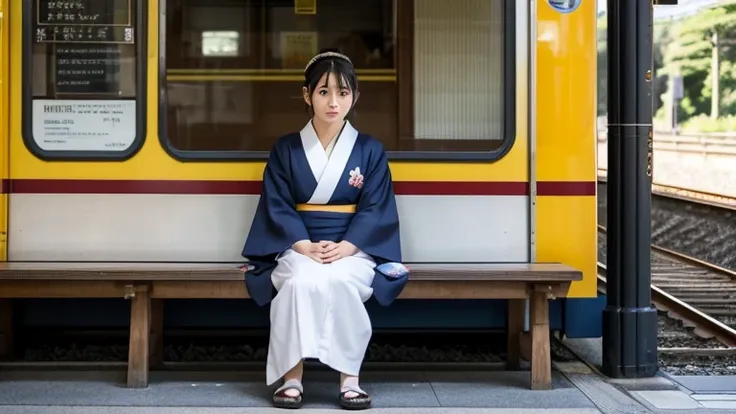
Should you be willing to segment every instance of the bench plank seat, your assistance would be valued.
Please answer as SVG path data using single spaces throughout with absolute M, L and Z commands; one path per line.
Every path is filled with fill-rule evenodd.
M 102 281 L 106 280 L 135 281 L 176 280 L 243 280 L 243 273 L 238 269 L 243 263 L 141 263 L 107 262 L 102 263 L 86 262 L 7 262 L 0 264 L 0 280 L 91 280 Z
M 131 300 L 131 314 L 128 371 L 128 388 L 147 387 L 149 367 L 162 365 L 163 299 L 215 298 L 228 299 L 245 299 L 249 297 L 239 268 L 243 263 L 184 263 L 68 262 L 10 262 L 0 264 L 0 358 L 12 351 L 12 331 L 9 298 L 123 298 Z M 551 367 L 549 329 L 548 300 L 566 296 L 571 282 L 583 279 L 581 271 L 559 263 L 424 263 L 405 263 L 412 271 L 409 281 L 398 299 L 508 299 L 508 369 L 518 369 L 522 354 L 531 363 L 530 389 L 551 389 Z M 526 299 L 530 300 L 530 324 L 528 334 L 523 333 Z
M 134 280 L 145 281 L 168 280 L 180 281 L 191 280 L 243 280 L 243 275 L 239 268 L 243 263 L 134 263 L 112 262 L 103 263 L 83 262 L 7 262 L 0 264 L 0 280 Z M 582 276 L 578 270 L 558 263 L 448 263 L 428 263 L 405 263 L 411 270 L 411 280 L 458 281 L 462 280 L 539 281 L 581 280 Z

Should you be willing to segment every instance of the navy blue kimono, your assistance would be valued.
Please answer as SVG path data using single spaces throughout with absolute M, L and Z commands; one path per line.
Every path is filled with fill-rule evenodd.
M 361 134 L 346 121 L 329 157 L 319 141 L 310 121 L 300 132 L 281 137 L 273 146 L 264 172 L 262 193 L 242 254 L 249 260 L 245 268 L 245 283 L 250 295 L 260 307 L 269 303 L 276 293 L 271 280 L 271 274 L 276 265 L 278 256 L 298 241 L 308 239 L 314 242 L 325 240 L 337 242 L 346 240 L 371 257 L 378 264 L 389 262 L 401 263 L 399 219 L 387 157 L 381 143 L 370 135 Z M 373 295 L 379 304 L 389 306 L 400 293 L 408 280 L 408 274 L 397 278 L 389 277 L 376 270 L 373 282 Z

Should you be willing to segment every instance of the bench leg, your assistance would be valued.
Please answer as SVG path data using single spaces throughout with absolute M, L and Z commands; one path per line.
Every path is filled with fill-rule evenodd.
M 151 323 L 150 330 L 151 330 L 149 342 L 150 347 L 149 354 L 151 368 L 157 368 L 163 366 L 163 315 L 164 299 L 151 299 Z
M 520 369 L 520 361 L 521 357 L 520 340 L 524 327 L 525 303 L 525 299 L 509 299 L 507 310 L 507 359 L 506 370 L 516 370 Z
M 549 315 L 547 298 L 545 292 L 534 292 L 531 298 L 530 309 L 531 356 L 531 390 L 548 390 L 552 388 L 551 383 L 551 360 L 549 326 Z
M 129 347 L 128 369 L 127 384 L 127 388 L 144 388 L 148 386 L 149 359 L 149 344 L 151 305 L 149 293 L 147 289 L 140 289 L 135 292 L 135 297 L 132 296 Z
M 11 299 L 0 299 L 0 360 L 11 359 L 13 355 L 13 324 L 12 301 Z

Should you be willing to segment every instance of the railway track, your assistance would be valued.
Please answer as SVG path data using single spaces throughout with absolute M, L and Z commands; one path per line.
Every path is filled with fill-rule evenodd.
M 653 146 L 655 151 L 698 154 L 706 156 L 713 155 L 717 156 L 730 157 L 736 156 L 736 137 L 730 133 L 679 133 L 675 134 L 668 131 L 654 131 L 654 135 Z M 605 126 L 599 124 L 599 128 L 597 132 L 597 143 L 603 143 L 607 142 L 607 136 L 608 132 Z
M 697 335 L 703 338 L 714 338 L 724 345 L 734 349 L 726 351 L 713 351 L 736 355 L 736 275 L 729 271 L 657 246 L 652 246 L 651 293 L 652 301 L 659 311 L 667 312 L 670 317 L 681 321 Z M 599 289 L 605 291 L 607 269 L 605 264 L 598 262 Z M 599 225 L 599 231 L 605 232 L 605 228 Z
M 734 306 L 730 306 L 719 298 L 720 293 L 712 293 L 713 287 L 717 285 L 727 285 L 726 291 L 732 291 L 736 283 L 727 273 L 689 257 L 653 246 L 651 274 L 652 278 L 651 291 L 652 304 L 659 312 L 658 341 L 658 362 L 661 369 L 672 375 L 736 375 L 736 320 L 733 315 L 736 311 Z M 606 279 L 607 269 L 604 263 L 598 262 L 598 289 L 602 292 L 606 292 Z M 599 227 L 599 241 L 606 228 Z M 736 304 L 734 300 L 729 301 Z
M 715 339 L 716 343 L 709 343 L 704 347 L 660 348 L 660 353 L 688 356 L 736 356 L 736 272 L 667 248 L 652 244 L 651 291 L 652 301 L 658 310 L 667 313 L 668 317 L 679 321 L 694 334 L 700 338 Z M 706 206 L 720 210 L 736 211 L 736 199 L 726 196 L 665 185 L 653 184 L 652 195 Z M 605 292 L 606 265 L 599 262 L 598 267 L 599 289 Z M 599 170 L 598 182 L 606 183 L 606 170 Z M 605 226 L 598 224 L 599 236 L 607 231 Z
M 381 370 L 401 371 L 446 370 L 481 371 L 491 369 L 503 369 L 506 362 L 506 335 L 504 331 L 471 330 L 377 330 L 369 345 L 362 369 L 366 371 Z M 37 370 L 123 370 L 127 365 L 127 331 L 119 329 L 93 330 L 66 329 L 46 332 L 21 332 L 22 342 L 14 359 L 0 362 L 0 370 L 32 371 Z M 169 371 L 262 371 L 265 367 L 268 337 L 267 331 L 250 329 L 169 329 L 164 331 L 165 342 L 163 364 L 156 365 L 153 369 Z M 551 352 L 553 361 L 572 361 L 578 358 L 553 337 Z M 328 369 L 319 362 L 307 361 L 309 369 Z
M 736 197 L 732 197 L 699 190 L 690 189 L 657 183 L 652 183 L 652 195 L 670 198 L 688 202 L 695 202 L 709 206 L 731 211 L 736 211 Z M 598 169 L 598 182 L 607 183 L 607 169 Z

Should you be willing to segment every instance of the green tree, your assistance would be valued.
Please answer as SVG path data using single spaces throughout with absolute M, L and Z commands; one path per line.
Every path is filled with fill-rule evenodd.
M 607 104 L 608 95 L 607 92 L 607 84 L 608 80 L 607 73 L 607 20 L 605 13 L 599 13 L 597 20 L 597 107 L 597 116 L 603 116 L 608 113 Z
M 657 73 L 657 77 L 667 77 L 679 73 L 683 77 L 684 95 L 678 109 L 678 120 L 683 122 L 692 117 L 711 113 L 713 104 L 712 99 L 713 92 L 712 83 L 714 55 L 713 37 L 716 33 L 718 37 L 718 51 L 717 55 L 719 83 L 719 115 L 728 115 L 736 113 L 736 68 L 733 63 L 736 58 L 736 0 L 726 0 L 714 7 L 705 9 L 696 14 L 671 23 L 654 37 L 659 46 L 655 48 L 655 60 L 657 56 L 656 48 L 661 48 L 663 67 Z M 671 101 L 671 91 L 667 91 L 660 99 L 666 103 L 660 110 L 666 111 Z

